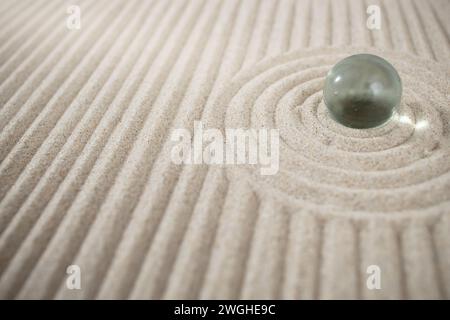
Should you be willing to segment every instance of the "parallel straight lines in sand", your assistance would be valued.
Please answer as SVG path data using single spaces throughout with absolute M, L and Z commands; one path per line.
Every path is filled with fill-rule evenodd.
M 418 55 L 436 60 L 436 58 L 433 51 L 428 42 L 427 36 L 422 26 L 421 18 L 413 1 L 414 0 L 399 0 L 398 4 L 402 10 L 401 15 L 406 23 L 406 27 L 411 35 L 411 40 L 414 44 L 414 48 L 416 49 Z
M 83 17 L 87 27 L 78 32 L 70 32 L 66 28 L 55 29 L 35 48 L 31 48 L 33 52 L 22 61 L 11 60 L 12 64 L 18 63 L 13 73 L 7 75 L 7 79 L 0 85 L 0 126 L 0 130 L 4 130 L 8 123 L 30 99 L 36 99 L 36 96 L 43 95 L 47 92 L 43 90 L 43 80 L 52 75 L 54 76 L 58 74 L 56 68 L 63 68 L 66 73 L 59 77 L 56 85 L 62 83 L 69 73 L 81 59 L 88 49 L 83 47 L 79 48 L 80 43 L 87 42 L 84 46 L 89 47 L 93 44 L 86 41 L 94 39 L 101 34 L 103 30 L 100 23 L 103 19 L 106 13 L 110 14 L 108 18 L 112 19 L 113 14 L 112 10 L 113 6 L 108 10 L 104 10 L 102 6 L 103 0 L 94 3 L 90 2 L 95 7 L 88 11 Z M 46 99 L 49 99 L 52 95 L 51 91 Z M 26 47 L 18 51 L 25 50 L 31 50 Z M 103 20 L 104 28 L 108 27 Z M 44 100 L 45 104 L 49 100 Z
M 16 58 L 20 56 L 20 60 L 24 59 L 29 55 L 32 50 L 29 49 L 27 53 L 24 49 L 21 55 L 16 53 L 28 44 L 29 48 L 31 43 L 34 50 L 39 43 L 41 43 L 51 30 L 60 26 L 65 17 L 58 9 L 58 2 L 51 2 L 51 4 L 33 14 L 31 18 L 27 19 L 20 28 L 16 28 L 14 34 L 1 42 L 0 53 L 1 68 L 0 77 L 0 84 L 2 83 L 17 65 L 9 64 L 9 68 L 4 69 L 3 65 L 8 63 L 12 59 Z
M 241 291 L 248 257 L 250 250 L 257 217 L 260 205 L 255 194 L 247 182 L 240 181 L 233 181 L 230 184 L 222 213 L 219 222 L 211 251 L 211 255 L 205 275 L 199 298 L 204 299 L 229 299 L 238 297 Z
M 105 261 L 105 268 L 111 258 L 115 248 L 114 244 L 118 242 L 128 222 L 128 218 L 140 195 L 147 176 L 150 171 L 153 161 L 159 152 L 150 146 L 157 145 L 163 142 L 154 140 L 162 138 L 167 134 L 166 128 L 172 127 L 170 121 L 175 115 L 185 117 L 193 113 L 188 108 L 200 108 L 204 105 L 203 97 L 209 95 L 208 87 L 210 87 L 211 78 L 214 78 L 214 71 L 218 66 L 224 46 L 227 42 L 223 35 L 229 34 L 227 24 L 222 22 L 230 21 L 229 13 L 233 11 L 224 7 L 221 17 L 215 17 L 220 11 L 217 3 L 214 7 L 206 9 L 210 17 L 205 23 L 211 23 L 216 19 L 219 23 L 205 29 L 212 29 L 212 34 L 208 35 L 207 45 L 203 50 L 204 57 L 198 56 L 203 63 L 201 68 L 197 65 L 192 77 L 186 85 L 187 93 L 183 95 L 182 100 L 173 103 L 171 96 L 161 104 L 154 104 L 157 115 L 149 118 L 144 126 L 148 130 L 143 130 L 137 138 L 125 164 L 116 180 L 124 182 L 116 185 L 111 189 L 85 242 L 77 260 L 80 264 L 87 263 L 96 265 L 96 271 L 101 272 L 102 268 L 98 268 L 100 261 Z M 108 247 L 99 245 L 97 229 L 106 230 L 111 230 L 111 234 L 115 234 L 115 240 L 108 242 Z M 91 257 L 92 250 L 98 251 L 95 258 Z M 126 202 L 119 201 L 122 196 L 130 200 Z M 231 1 L 226 4 L 233 7 L 237 4 Z M 92 274 L 92 278 L 99 278 L 98 274 Z M 165 127 L 154 126 L 161 122 Z M 166 112 L 173 112 L 174 114 L 167 116 Z M 139 210 L 144 213 L 151 214 L 145 210 Z M 166 161 L 171 158 L 164 157 Z M 158 196 L 159 201 L 163 200 Z M 203 29 L 199 25 L 199 30 Z M 177 105 L 177 109 L 172 109 Z
M 6 192 L 12 185 L 25 167 L 53 129 L 58 126 L 58 121 L 66 126 L 74 126 L 78 117 L 71 118 L 67 115 L 75 111 L 74 115 L 83 112 L 93 100 L 109 76 L 114 67 L 116 61 L 120 60 L 120 55 L 114 55 L 109 59 L 110 55 L 115 53 L 114 51 L 107 53 L 119 34 L 111 28 L 97 41 L 95 45 L 82 60 L 69 77 L 58 89 L 53 96 L 33 122 L 27 129 L 19 141 L 0 165 L 0 179 L 4 182 L 0 188 L 0 200 L 4 197 Z M 129 17 L 133 12 L 133 6 L 129 6 L 127 10 L 123 10 L 112 23 L 112 27 L 122 28 L 129 21 Z M 55 153 L 61 146 L 54 145 L 47 150 L 47 154 Z M 126 48 L 118 48 L 123 51 Z M 2 133 L 0 140 L 4 137 Z M 103 67 L 98 69 L 99 65 Z M 60 144 L 65 142 L 59 141 Z
M 431 10 L 435 20 L 439 26 L 446 39 L 448 45 L 450 41 L 450 26 L 444 22 L 447 21 L 447 18 L 450 14 L 450 4 L 448 1 L 444 0 L 435 0 L 430 3 L 430 10 Z M 438 8 L 438 4 L 442 6 Z
M 51 194 L 55 193 L 44 214 L 33 228 L 21 250 L 22 254 L 12 261 L 9 272 L 15 273 L 20 283 L 24 281 L 27 270 L 33 269 L 33 261 L 37 260 L 57 229 L 62 218 L 75 197 L 82 184 L 94 165 L 100 152 L 125 111 L 133 100 L 137 98 L 139 93 L 151 86 L 149 82 L 153 73 L 148 69 L 158 63 L 158 59 L 154 60 L 158 55 L 160 60 L 165 59 L 160 50 L 167 42 L 167 38 L 177 39 L 176 33 L 183 32 L 183 26 L 173 29 L 173 24 L 179 23 L 179 19 L 185 4 L 180 2 L 177 6 L 173 6 L 163 17 L 161 25 L 156 28 L 155 35 L 148 43 L 136 64 L 118 94 L 105 117 L 93 114 L 97 119 L 97 123 L 101 117 L 100 123 L 93 134 L 84 138 L 89 140 L 81 155 L 71 152 L 70 146 L 76 146 L 79 138 L 71 136 L 70 143 L 65 144 L 63 151 L 67 156 L 58 157 L 57 166 L 52 166 L 51 174 L 40 182 L 41 187 L 31 203 L 27 202 L 26 211 L 33 211 L 36 202 L 42 209 Z M 60 188 L 55 190 L 61 180 L 60 173 L 62 167 L 66 173 L 70 168 L 70 164 L 79 156 Z M 2 280 L 7 288 L 18 288 L 17 284 L 9 283 L 11 278 L 5 275 Z M 84 121 L 84 125 L 77 130 L 77 136 L 82 136 L 84 130 L 83 126 L 89 127 L 91 121 Z M 41 195 L 46 196 L 44 203 L 39 203 Z M 64 168 L 66 161 L 70 159 L 69 168 Z M 166 47 L 161 51 L 174 50 Z M 56 185 L 51 184 L 56 179 Z M 95 128 L 90 128 L 90 133 Z M 163 69 L 160 76 L 164 74 Z
M 128 29 L 124 28 L 122 33 L 94 73 L 95 74 L 105 75 L 100 78 L 93 76 L 85 86 L 85 90 L 91 90 L 104 80 L 107 81 L 99 89 L 92 104 L 86 104 L 84 99 L 80 101 L 76 99 L 46 139 L 27 167 L 22 173 L 0 205 L 1 216 L 14 215 L 11 224 L 0 238 L 0 245 L 2 272 L 9 258 L 25 235 L 39 216 L 46 199 L 51 195 L 76 158 L 76 154 L 80 152 L 91 134 L 120 89 L 137 57 L 141 54 L 144 44 L 158 19 L 150 19 L 136 38 L 137 29 L 142 21 L 148 18 L 146 14 L 150 8 L 140 10 L 140 16 L 135 18 Z M 166 7 L 162 5 L 159 10 L 155 10 L 156 14 Z M 130 45 L 130 41 L 134 41 L 135 45 Z M 56 161 L 51 163 L 56 156 Z M 37 183 L 38 187 L 34 189 Z
M 161 297 L 165 299 L 194 299 L 198 298 L 211 256 L 214 237 L 218 227 L 220 217 L 228 190 L 228 182 L 224 175 L 224 171 L 220 168 L 208 171 L 208 175 L 205 179 L 186 231 L 175 259 L 170 275 L 166 275 L 167 279 L 167 285 Z
M 0 19 L 0 42 L 2 45 L 16 33 L 20 27 L 24 25 L 24 21 L 26 21 L 29 19 L 29 15 L 36 11 L 44 2 L 44 1 L 35 0 L 37 1 L 23 0 L 25 1 L 14 1 L 17 5 L 12 8 L 6 12 L 1 12 L 6 16 Z M 0 66 L 4 62 L 0 60 Z
M 195 64 L 189 63 L 198 60 L 198 54 L 204 43 L 203 33 L 208 29 L 204 22 L 209 19 L 209 14 L 201 15 L 202 19 L 198 20 L 199 7 L 204 4 L 201 2 L 195 2 L 190 5 L 176 27 L 176 31 L 161 50 L 152 67 L 158 70 L 150 70 L 141 86 L 146 91 L 135 96 L 128 109 L 118 126 L 110 137 L 105 148 L 94 165 L 92 171 L 85 181 L 84 186 L 71 205 L 61 225 L 56 232 L 48 247 L 37 264 L 25 285 L 20 296 L 53 296 L 64 274 L 64 267 L 78 250 L 89 230 L 86 226 L 94 221 L 96 214 L 122 166 L 129 152 L 153 107 L 162 99 L 173 97 L 183 86 L 177 77 L 183 77 L 186 85 L 189 83 L 190 73 Z M 48 273 L 48 264 L 50 260 L 56 274 L 63 275 L 57 278 Z M 176 82 L 179 89 L 175 91 L 173 86 Z M 193 44 L 189 47 L 185 47 L 186 43 Z M 188 51 L 181 50 L 184 46 Z M 176 73 L 168 72 L 175 69 Z M 159 112 L 162 110 L 155 110 L 152 112 Z
M 433 241 L 428 227 L 423 223 L 416 223 L 413 221 L 401 231 L 402 256 L 403 264 L 405 275 L 405 290 L 407 299 L 442 299 L 438 281 L 438 268 L 436 268 L 433 256 Z
M 441 24 L 433 9 L 432 2 L 434 1 L 416 1 L 414 2 L 417 14 L 421 16 L 421 27 L 427 40 L 428 45 L 433 53 L 433 57 L 438 61 L 444 61 L 448 60 L 448 54 L 450 46 L 449 38 L 446 35 L 445 30 Z M 450 2 L 446 6 L 450 8 Z M 432 37 L 429 35 L 433 35 Z
M 21 39 L 22 34 L 18 33 L 9 40 L 15 40 L 9 45 L 5 44 L 0 51 L 0 55 L 5 57 L 4 62 L 0 69 L 0 80 L 1 90 L 6 90 L 8 84 L 12 88 L 11 82 L 14 80 L 19 82 L 13 84 L 19 87 L 21 82 L 25 81 L 26 73 L 31 74 L 63 38 L 68 32 L 75 33 L 79 31 L 71 31 L 61 26 L 61 22 L 64 21 L 64 13 L 57 10 L 55 14 L 46 13 L 44 22 L 43 23 L 40 16 L 36 14 L 39 24 L 38 26 L 33 26 L 29 32 L 25 34 L 25 38 Z M 12 97 L 3 99 L 5 104 Z M 18 70 L 22 70 L 22 74 L 17 74 Z M 51 8 L 54 12 L 56 9 Z M 91 5 L 94 3 L 87 3 Z
M 244 274 L 243 284 L 240 295 L 241 299 L 275 299 L 279 298 L 283 277 L 284 259 L 286 256 L 286 246 L 288 238 L 286 231 L 289 227 L 289 217 L 288 213 L 284 211 L 282 204 L 272 200 L 260 199 L 261 203 L 257 218 L 255 225 L 255 233 L 252 239 Z
M 437 271 L 439 272 L 438 281 L 442 287 L 443 298 L 450 299 L 450 231 L 450 213 L 448 213 L 443 215 L 439 221 L 436 222 L 432 228 L 432 232 L 434 251 L 435 258 L 437 262 Z

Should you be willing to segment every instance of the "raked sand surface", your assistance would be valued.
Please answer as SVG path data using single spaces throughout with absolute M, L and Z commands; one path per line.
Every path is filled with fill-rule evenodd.
M 129 298 L 134 299 L 186 298 L 381 299 L 450 298 L 450 2 L 446 0 L 281 0 L 171 1 L 118 0 L 0 0 L 0 298 L 103 299 Z M 364 130 L 347 129 L 331 120 L 322 101 L 323 80 L 330 67 L 345 56 L 362 52 L 377 54 L 394 64 L 403 81 L 403 96 L 398 115 L 383 127 Z M 192 130 L 197 119 L 210 128 L 279 129 L 280 138 L 280 167 L 276 175 L 260 175 L 259 165 L 175 165 L 171 160 L 171 132 L 178 127 Z M 371 31 L 366 27 L 367 7 L 374 4 L 381 8 L 381 29 Z M 66 28 L 67 8 L 75 3 L 81 7 L 81 30 Z M 66 268 L 77 264 L 81 270 L 81 290 L 68 290 Z M 381 290 L 369 290 L 366 285 L 369 265 L 378 265 L 381 271 Z

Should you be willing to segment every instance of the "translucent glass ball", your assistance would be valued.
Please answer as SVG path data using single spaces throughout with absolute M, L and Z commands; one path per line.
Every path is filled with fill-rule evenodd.
M 392 117 L 400 103 L 402 92 L 402 85 L 399 75 L 393 66 L 388 62 L 380 57 L 369 54 L 357 54 L 346 58 L 338 62 L 327 74 L 323 91 L 324 97 L 324 101 L 333 119 L 345 126 L 355 128 L 370 128 L 382 125 Z

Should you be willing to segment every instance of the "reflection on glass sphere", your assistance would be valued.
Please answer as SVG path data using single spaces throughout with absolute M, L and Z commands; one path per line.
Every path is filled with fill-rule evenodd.
M 338 122 L 348 127 L 357 128 L 371 128 L 381 125 L 390 119 L 399 105 L 401 100 L 402 88 L 401 80 L 397 72 L 391 64 L 380 57 L 369 54 L 358 54 L 346 58 L 337 63 L 328 73 L 326 78 L 323 92 L 325 103 L 332 117 Z

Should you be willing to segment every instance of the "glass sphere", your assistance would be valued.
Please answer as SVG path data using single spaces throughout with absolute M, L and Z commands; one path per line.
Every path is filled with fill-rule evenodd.
M 357 54 L 346 58 L 338 62 L 327 74 L 323 91 L 324 97 L 324 101 L 333 119 L 345 126 L 355 128 L 370 128 L 382 125 L 391 118 L 395 110 L 399 105 L 401 100 L 402 88 L 401 80 L 398 73 L 390 63 L 380 57 L 369 54 Z

